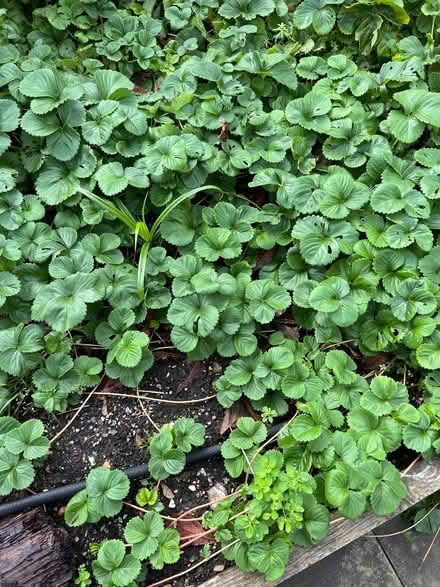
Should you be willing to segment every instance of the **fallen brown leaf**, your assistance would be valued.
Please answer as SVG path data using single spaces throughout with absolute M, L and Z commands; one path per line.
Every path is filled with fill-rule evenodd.
M 215 537 L 211 534 L 205 534 L 205 531 L 199 521 L 192 521 L 178 520 L 176 529 L 179 533 L 182 542 L 184 541 L 191 540 L 191 546 L 198 545 L 211 544 L 215 543 Z M 192 539 L 199 535 L 201 536 L 192 541 Z
M 154 357 L 157 360 L 167 360 L 171 358 L 174 358 L 181 359 L 183 355 L 180 353 L 169 351 L 153 351 Z
M 253 269 L 257 270 L 264 266 L 272 261 L 274 252 L 274 249 L 270 249 L 272 250 L 267 250 L 257 256 L 256 261 L 255 268 Z
M 135 438 L 135 442 L 136 446 L 140 448 L 144 446 L 145 446 L 145 441 L 140 430 L 137 430 L 136 433 Z
M 108 414 L 107 397 L 108 396 L 102 396 L 102 415 L 107 418 Z
M 299 340 L 300 336 L 299 330 L 300 331 L 299 327 L 291 326 L 284 324 L 281 328 L 282 331 L 285 337 L 287 338 Z
M 198 378 L 201 374 L 201 365 L 200 361 L 197 361 L 192 364 L 189 374 L 185 378 L 183 382 L 179 384 L 176 390 L 176 393 L 179 393 L 193 382 L 193 380 Z
M 113 392 L 119 389 L 120 389 L 121 383 L 120 385 L 120 381 L 109 378 L 108 378 L 105 383 L 104 388 L 103 386 L 102 392 Z
M 247 400 L 242 398 L 237 402 L 230 408 L 226 408 L 224 412 L 224 417 L 220 427 L 219 431 L 222 435 L 234 427 L 237 421 L 240 417 L 249 416 L 255 419 L 260 419 L 259 415 L 255 412 L 250 404 Z
M 172 499 L 174 498 L 174 494 L 173 492 L 166 484 L 162 482 L 160 486 L 163 494 L 166 498 L 171 500 Z
M 222 484 L 221 484 L 217 482 L 217 483 L 208 490 L 208 494 L 209 502 L 217 502 L 227 496 L 227 492 L 225 488 Z M 210 508 L 214 510 L 217 504 L 215 503 L 211 503 Z
M 392 353 L 379 353 L 373 356 L 362 356 L 359 360 L 363 368 L 369 371 L 371 371 L 377 368 L 388 361 L 392 358 Z

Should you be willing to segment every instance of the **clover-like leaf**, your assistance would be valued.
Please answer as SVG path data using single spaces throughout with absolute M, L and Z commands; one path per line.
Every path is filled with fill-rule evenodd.
M 13 491 L 14 489 L 21 490 L 29 486 L 34 479 L 35 473 L 34 469 L 30 461 L 12 453 L 3 448 L 4 449 L 0 449 L 0 495 L 7 495 Z
M 108 364 L 112 363 L 114 359 L 123 367 L 136 367 L 142 359 L 143 349 L 148 346 L 150 339 L 146 333 L 137 331 L 126 331 L 109 352 L 107 358 Z
M 249 449 L 265 440 L 267 435 L 267 430 L 262 422 L 258 422 L 249 417 L 240 417 L 237 422 L 237 427 L 231 433 L 229 439 L 233 446 L 239 449 Z
M 341 513 L 346 517 L 352 519 L 359 518 L 366 508 L 367 500 L 365 496 L 361 492 L 356 490 L 356 485 L 351 482 L 350 477 L 347 471 L 343 469 L 342 470 L 334 469 L 327 473 L 325 479 L 325 487 L 326 497 L 330 504 L 338 508 Z
M 150 558 L 151 565 L 155 569 L 162 569 L 165 564 L 174 564 L 180 557 L 180 537 L 178 531 L 172 528 L 167 528 L 162 531 L 158 537 L 159 547 Z
M 240 255 L 241 251 L 241 245 L 239 239 L 232 231 L 225 228 L 208 228 L 205 235 L 201 236 L 196 242 L 195 246 L 197 254 L 201 257 L 209 261 L 217 261 L 221 257 L 227 259 L 231 259 Z
M 56 280 L 40 290 L 32 306 L 32 315 L 34 320 L 44 321 L 48 322 L 53 329 L 57 331 L 65 331 L 70 329 L 78 324 L 84 319 L 87 308 L 87 304 L 98 300 L 102 295 L 98 288 L 97 275 L 91 274 L 79 274 L 77 275 L 72 275 L 62 280 Z
M 394 316 L 402 321 L 406 321 L 410 320 L 417 314 L 430 314 L 436 309 L 437 305 L 433 294 L 418 280 L 407 279 L 401 283 L 397 290 L 397 294 L 391 299 L 391 310 Z
M 17 376 L 21 376 L 39 364 L 40 358 L 38 351 L 43 350 L 43 331 L 38 325 L 30 324 L 26 326 L 21 324 L 17 326 L 5 329 L 0 332 L 0 368 L 7 373 Z
M 322 132 L 328 134 L 330 130 L 330 120 L 328 114 L 331 109 L 331 101 L 326 95 L 310 92 L 303 98 L 298 98 L 288 103 L 286 109 L 286 117 L 289 122 L 300 126 L 308 130 L 313 130 L 317 132 Z
M 323 188 L 324 195 L 320 202 L 320 210 L 323 215 L 330 218 L 340 219 L 349 215 L 350 211 L 359 209 L 368 201 L 370 196 L 368 188 L 360 182 L 354 181 L 350 175 L 342 173 L 336 173 L 328 178 L 328 180 L 324 183 Z
M 399 405 L 408 402 L 408 392 L 406 387 L 390 378 L 385 376 L 376 376 L 371 382 L 369 391 L 365 392 L 361 398 L 360 402 L 360 406 L 364 408 L 378 416 L 382 416 L 398 409 Z
M 89 498 L 93 500 L 97 513 L 107 517 L 113 516 L 119 513 L 122 507 L 122 500 L 127 496 L 130 485 L 129 479 L 125 473 L 116 469 L 112 470 L 105 467 L 99 467 L 94 469 L 88 474 L 86 486 Z
M 202 446 L 205 438 L 205 427 L 201 424 L 197 423 L 191 418 L 179 418 L 175 424 L 174 429 L 175 438 L 177 446 L 186 453 L 190 451 L 193 446 Z
M 149 557 L 155 552 L 159 545 L 158 537 L 164 529 L 164 524 L 159 514 L 155 512 L 148 512 L 142 517 L 135 517 L 130 519 L 124 531 L 124 536 L 127 542 L 132 545 L 131 553 L 138 559 L 143 560 Z
M 32 98 L 31 105 L 32 110 L 37 114 L 44 114 L 55 109 L 69 99 L 77 99 L 81 97 L 83 93 L 83 88 L 81 85 L 69 86 L 65 83 L 65 79 L 61 73 L 45 68 L 28 73 L 20 83 L 20 89 L 21 93 Z
M 255 280 L 249 284 L 246 290 L 246 298 L 250 301 L 249 310 L 257 322 L 264 323 L 270 322 L 274 317 L 276 312 L 284 310 L 290 305 L 290 294 L 282 287 L 277 285 L 270 280 Z
M 12 430 L 5 436 L 3 441 L 6 449 L 13 454 L 17 455 L 21 454 L 26 459 L 30 460 L 42 457 L 49 451 L 50 444 L 48 440 L 43 437 L 44 426 L 40 420 L 30 419 Z
M 359 308 L 350 291 L 349 285 L 347 281 L 339 277 L 330 277 L 322 282 L 310 292 L 309 302 L 312 307 L 320 312 L 329 313 L 333 321 L 339 326 L 348 326 L 354 323 L 357 319 L 359 315 Z
M 325 363 L 328 368 L 334 372 L 337 382 L 341 384 L 351 384 L 355 382 L 358 376 L 354 372 L 356 365 L 354 361 L 350 358 L 348 354 L 343 351 L 337 350 L 330 350 L 326 355 Z
M 119 540 L 111 539 L 113 540 L 105 540 L 101 545 L 98 552 L 97 560 L 92 562 L 93 572 L 98 583 L 102 585 L 107 585 L 111 584 L 122 587 L 130 585 L 134 581 L 141 571 L 141 565 L 138 559 L 131 554 L 125 554 L 125 546 L 123 542 Z
M 292 231 L 292 236 L 299 241 L 300 251 L 305 261 L 312 265 L 327 265 L 336 259 L 339 255 L 341 251 L 347 253 L 351 252 L 352 247 L 358 239 L 358 234 L 354 227 L 347 222 L 342 221 L 336 222 L 331 222 L 319 216 L 311 215 L 297 221 Z
M 265 581 L 275 581 L 281 578 L 285 571 L 290 551 L 290 547 L 289 543 L 281 538 L 275 538 L 272 542 L 264 541 L 250 546 L 248 552 L 249 560 L 257 571 L 264 573 Z
M 149 448 L 151 456 L 148 465 L 149 470 L 152 476 L 157 480 L 164 480 L 170 475 L 176 475 L 182 471 L 186 463 L 185 454 L 182 449 L 176 449 L 172 448 L 172 442 L 168 435 L 164 433 L 160 433 L 153 438 L 150 443 Z
M 334 3 L 327 0 L 304 0 L 296 9 L 294 15 L 294 21 L 296 26 L 300 29 L 305 29 L 312 25 L 315 32 L 319 35 L 323 35 L 327 34 L 332 30 L 336 20 L 336 15 L 334 9 L 328 5 Z
M 275 8 L 274 0 L 226 0 L 222 4 L 219 10 L 219 14 L 224 17 L 229 19 L 242 17 L 246 20 L 253 20 L 259 16 L 267 16 L 273 12 Z
M 418 363 L 423 367 L 429 369 L 440 369 L 440 331 L 435 331 L 432 336 L 426 339 L 426 341 L 417 348 L 416 355 Z

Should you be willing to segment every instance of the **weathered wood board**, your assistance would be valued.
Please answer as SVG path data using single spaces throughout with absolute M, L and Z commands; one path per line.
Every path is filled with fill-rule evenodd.
M 40 507 L 0 521 L 0 586 L 15 587 L 58 587 L 69 586 L 73 584 L 71 545 L 67 531 L 54 525 L 50 518 L 44 514 Z
M 314 547 L 308 548 L 295 547 L 286 569 L 286 573 L 279 581 L 268 583 L 261 574 L 249 573 L 244 573 L 235 567 L 222 572 L 200 585 L 198 587 L 260 587 L 277 585 L 350 543 L 365 534 L 373 530 L 388 520 L 396 516 L 421 500 L 440 489 L 440 458 L 435 458 L 429 461 L 418 462 L 406 475 L 402 473 L 402 478 L 408 488 L 408 497 L 402 501 L 400 507 L 388 517 L 380 517 L 372 513 L 367 514 L 358 520 L 342 520 L 331 524 L 328 536 Z

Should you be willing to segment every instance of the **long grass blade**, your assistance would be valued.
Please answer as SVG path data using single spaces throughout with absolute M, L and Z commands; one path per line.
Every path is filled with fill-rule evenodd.
M 118 207 L 97 195 L 83 188 L 80 188 L 77 190 L 108 212 L 112 214 L 132 230 L 135 231 L 136 229 L 136 222 L 130 214 L 126 212 L 119 209 Z
M 150 231 L 151 239 L 153 239 L 157 230 L 160 225 L 174 209 L 186 200 L 192 197 L 198 193 L 202 191 L 208 190 L 213 190 L 222 192 L 222 189 L 216 186 L 208 185 L 193 189 L 183 194 L 182 194 L 169 204 L 166 208 L 158 217 L 153 224 Z
M 142 247 L 140 253 L 138 264 L 137 285 L 137 295 L 142 299 L 144 296 L 144 288 L 146 268 L 147 259 L 149 250 L 150 244 L 149 242 L 145 242 Z

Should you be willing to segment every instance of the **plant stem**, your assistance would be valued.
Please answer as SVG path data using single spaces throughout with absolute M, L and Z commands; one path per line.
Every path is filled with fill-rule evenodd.
M 424 556 L 421 564 L 419 568 L 419 570 L 420 570 L 427 558 L 438 536 L 440 532 L 440 528 L 438 528 L 429 547 L 426 552 Z
M 201 534 L 195 535 L 192 537 L 186 537 L 191 539 L 188 540 L 188 541 L 181 544 L 181 548 L 184 548 L 198 539 L 205 536 L 217 531 L 217 527 L 215 527 Z M 228 523 L 240 516 L 248 512 L 249 511 L 247 508 L 240 512 L 239 512 L 230 518 L 229 517 Z M 187 520 L 182 520 L 182 522 L 189 521 Z
M 427 517 L 428 517 L 433 510 L 437 508 L 439 504 L 437 503 L 422 517 L 416 522 L 407 528 L 403 530 L 388 534 L 380 535 L 373 534 L 371 535 L 364 535 L 365 537 L 376 538 L 392 537 L 398 535 L 403 534 L 415 527 Z
M 156 587 L 180 577 L 192 571 L 196 568 L 200 566 L 209 560 L 213 558 L 228 548 L 231 547 L 240 541 L 240 539 L 238 539 L 223 547 L 219 550 L 209 556 L 186 570 L 167 578 L 149 585 L 146 587 Z
M 202 508 L 207 507 L 225 500 L 229 498 L 239 494 L 240 492 L 241 491 L 237 491 L 225 496 L 221 498 L 211 501 L 205 503 L 194 507 L 181 514 L 177 517 L 176 522 L 177 522 L 184 518 L 190 513 L 197 510 Z
M 130 398 L 147 400 L 160 403 L 165 403 L 177 405 L 181 405 L 197 403 L 203 402 L 207 401 L 216 397 L 216 394 L 211 395 L 203 398 L 193 400 L 181 401 L 167 400 L 155 398 L 144 396 L 140 396 L 129 394 L 120 393 L 112 392 L 96 392 L 96 395 L 103 395 L 123 397 Z
M 88 401 L 102 382 L 104 378 L 104 374 L 98 383 L 87 396 L 86 398 L 73 416 L 65 426 L 49 441 L 51 445 L 67 430 L 78 416 Z
M 125 501 L 123 501 L 123 504 L 131 508 L 144 513 L 149 513 L 153 510 L 148 510 Z M 158 514 L 164 519 L 172 522 L 176 522 L 177 518 L 172 517 L 161 514 Z M 184 520 L 187 521 L 192 521 L 190 522 L 200 521 L 204 518 L 202 517 L 198 517 L 200 518 L 189 518 Z

